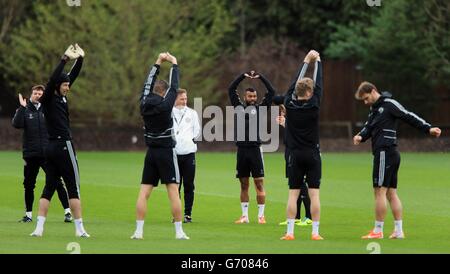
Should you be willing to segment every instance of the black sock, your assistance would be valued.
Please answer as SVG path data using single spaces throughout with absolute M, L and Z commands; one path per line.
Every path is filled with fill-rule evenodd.
M 303 202 L 305 209 L 305 217 L 309 219 L 312 219 L 310 210 L 311 202 L 309 195 L 305 195 L 307 196 L 304 196 L 302 200 L 303 200 Z
M 296 217 L 294 218 L 298 219 L 301 219 L 301 209 L 302 199 L 300 195 L 299 196 L 297 200 L 297 210 Z

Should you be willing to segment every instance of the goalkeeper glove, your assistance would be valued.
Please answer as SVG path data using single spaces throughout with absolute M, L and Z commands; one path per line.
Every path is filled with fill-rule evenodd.
M 77 44 L 75 44 L 75 53 L 76 51 L 79 55 L 80 56 L 84 58 L 85 54 L 84 50 Z
M 75 59 L 79 57 L 79 53 L 75 51 L 75 49 L 73 45 L 70 45 L 65 52 L 64 55 L 71 59 Z

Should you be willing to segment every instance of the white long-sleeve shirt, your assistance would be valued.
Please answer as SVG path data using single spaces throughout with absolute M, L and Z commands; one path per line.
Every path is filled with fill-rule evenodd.
M 201 129 L 199 123 L 198 115 L 196 111 L 188 107 L 184 107 L 180 109 L 174 107 L 172 112 L 173 124 L 176 142 L 176 146 L 175 148 L 177 155 L 185 155 L 197 152 L 197 146 L 193 140 L 199 136 L 201 132 Z

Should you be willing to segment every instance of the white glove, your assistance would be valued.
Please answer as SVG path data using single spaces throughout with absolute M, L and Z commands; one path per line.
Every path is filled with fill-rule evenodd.
M 77 44 L 75 44 L 75 53 L 76 51 L 79 55 L 80 56 L 84 58 L 85 54 L 84 50 Z
M 75 47 L 72 45 L 70 45 L 65 52 L 64 55 L 70 58 L 71 59 L 75 59 L 79 57 L 80 56 L 78 52 L 75 51 Z

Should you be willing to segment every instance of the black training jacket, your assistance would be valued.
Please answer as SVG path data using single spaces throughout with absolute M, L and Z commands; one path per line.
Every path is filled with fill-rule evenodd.
M 431 125 L 424 120 L 413 113 L 408 111 L 388 93 L 384 92 L 380 98 L 371 106 L 368 119 L 363 128 L 358 134 L 362 137 L 362 142 L 364 142 L 370 138 L 372 139 L 372 150 L 374 154 L 376 152 L 380 149 L 388 149 L 397 146 L 397 124 L 399 119 L 418 129 L 423 132 L 428 134 L 431 127 Z
M 296 96 L 294 93 L 297 81 L 303 78 L 308 67 L 308 63 L 304 63 L 295 78 L 284 97 L 284 101 L 283 103 L 286 109 L 286 129 L 285 133 L 286 146 L 290 149 L 298 149 L 300 150 L 305 148 L 314 149 L 320 149 L 319 142 L 319 118 L 320 106 L 323 94 L 323 83 L 322 64 L 320 61 L 316 61 L 314 75 L 314 89 L 313 96 L 308 100 L 297 100 Z
M 235 109 L 234 122 L 234 136 L 235 142 L 238 147 L 258 147 L 261 145 L 261 141 L 259 132 L 260 108 L 262 106 L 267 107 L 267 117 L 270 117 L 270 107 L 272 103 L 272 99 L 275 94 L 275 90 L 269 80 L 261 74 L 259 78 L 262 81 L 266 88 L 266 93 L 264 98 L 261 103 L 253 106 L 248 106 L 241 101 L 237 92 L 237 88 L 241 82 L 245 79 L 245 74 L 240 74 L 230 85 L 228 91 L 230 100 L 232 105 Z M 238 128 L 238 117 L 243 117 L 245 120 L 245 135 L 239 137 L 238 133 L 243 133 Z M 250 130 L 252 130 L 250 121 L 255 121 L 256 125 L 252 128 L 256 128 L 257 136 L 250 136 Z M 249 116 L 256 116 L 254 118 Z
M 58 85 L 60 76 L 63 72 L 64 67 L 67 61 L 63 58 L 52 74 L 48 83 L 40 100 L 43 106 L 50 140 L 72 140 L 72 135 L 70 125 L 68 102 L 66 96 L 60 96 L 58 92 L 55 93 L 59 87 Z M 78 76 L 82 66 L 83 58 L 79 56 L 68 75 L 70 79 L 70 86 L 72 86 Z
M 140 109 L 145 125 L 145 139 L 147 147 L 161 147 L 174 148 L 176 143 L 173 128 L 172 110 L 176 100 L 178 87 L 179 87 L 179 69 L 178 65 L 172 65 L 170 72 L 169 83 L 169 87 L 164 97 L 160 96 L 157 94 L 153 93 L 153 88 L 161 67 L 155 63 L 152 67 L 143 88 L 140 103 Z
M 28 102 L 26 107 L 21 106 L 17 109 L 13 119 L 12 120 L 12 124 L 15 128 L 19 129 L 23 129 L 23 158 L 40 157 L 44 157 L 44 150 L 48 143 L 48 136 L 42 105 L 38 110 L 32 102 Z

